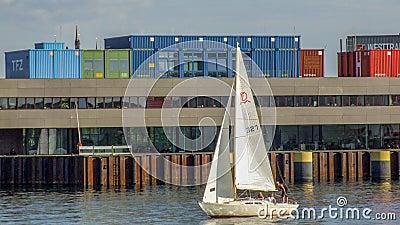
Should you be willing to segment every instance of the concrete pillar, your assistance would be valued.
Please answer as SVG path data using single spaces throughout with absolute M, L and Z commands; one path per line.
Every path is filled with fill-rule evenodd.
M 373 179 L 390 179 L 391 177 L 390 158 L 390 151 L 379 151 L 375 152 L 371 152 L 371 175 Z
M 297 181 L 312 181 L 313 179 L 313 162 L 312 158 L 313 158 L 312 152 L 295 152 L 294 155 L 294 180 Z

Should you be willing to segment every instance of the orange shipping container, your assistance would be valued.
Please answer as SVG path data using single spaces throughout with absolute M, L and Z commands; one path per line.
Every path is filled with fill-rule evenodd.
M 392 50 L 371 50 L 367 51 L 363 51 L 362 54 L 361 62 L 362 72 L 362 76 L 367 77 L 390 77 L 392 74 Z
M 322 49 L 301 49 L 300 52 L 300 76 L 303 77 L 324 77 L 324 50 Z
M 392 72 L 391 76 L 394 77 L 400 77 L 400 50 L 392 50 Z

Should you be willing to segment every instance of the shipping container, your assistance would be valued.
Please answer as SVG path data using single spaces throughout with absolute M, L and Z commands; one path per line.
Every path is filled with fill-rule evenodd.
M 184 43 L 182 47 L 185 49 L 191 49 L 196 50 L 203 49 L 204 37 L 202 36 L 181 36 L 179 41 Z
M 40 79 L 47 78 L 81 78 L 81 50 L 52 50 L 34 49 L 18 52 L 12 52 L 6 53 L 6 78 L 30 78 L 34 79 L 36 78 Z
M 356 77 L 356 56 L 355 52 L 347 52 L 347 58 L 348 62 L 347 64 L 348 68 L 347 73 L 348 71 L 348 77 Z
M 345 52 L 338 52 L 337 55 L 337 71 L 338 77 L 344 77 L 345 72 L 345 68 L 346 68 L 344 64 L 347 61 L 344 58 Z
M 276 53 L 275 49 L 256 49 L 252 51 L 251 56 L 252 59 L 257 66 L 253 65 L 252 70 L 252 77 L 274 77 L 276 76 L 275 71 L 276 57 Z M 258 66 L 259 70 L 257 68 Z
M 236 42 L 238 42 L 240 47 L 243 52 L 247 51 L 251 51 L 252 45 L 252 36 L 235 36 L 237 37 L 233 37 L 236 39 L 233 46 L 236 47 Z
M 127 49 L 132 47 L 130 36 L 122 36 L 120 37 L 116 37 L 108 38 L 104 39 L 105 47 L 107 49 Z
M 60 42 L 43 42 L 39 43 L 34 43 L 35 49 L 50 50 L 63 50 L 65 45 L 64 43 Z
M 119 50 L 109 49 L 105 51 L 105 78 L 130 78 L 131 76 L 131 72 L 130 68 L 132 55 L 131 53 L 132 51 L 128 49 L 124 50 L 118 49 Z
M 277 37 L 275 36 L 252 36 L 251 42 L 252 44 L 252 48 L 253 50 L 257 49 L 274 50 L 276 49 Z
M 324 77 L 324 49 L 301 49 L 300 52 L 300 76 L 303 77 Z
M 54 53 L 55 50 L 44 50 L 34 49 L 36 50 L 31 50 L 32 52 L 31 56 L 34 58 L 30 61 L 32 62 L 30 72 L 30 78 L 37 79 L 42 79 L 55 78 L 54 76 L 55 72 Z
M 165 35 L 167 36 L 156 36 L 154 37 L 155 41 L 155 49 L 160 50 L 171 46 L 175 44 L 179 43 L 179 36 L 171 36 Z
M 392 50 L 392 72 L 391 76 L 394 77 L 400 77 L 400 50 Z
M 105 51 L 103 50 L 82 50 L 82 78 L 104 78 L 105 60 Z
M 282 50 L 288 49 L 289 50 L 299 50 L 300 48 L 300 36 L 277 36 L 276 39 L 276 48 Z
M 204 39 L 205 43 L 204 48 L 209 49 L 215 49 L 215 50 L 228 48 L 231 47 L 228 43 L 228 37 L 226 36 L 204 36 Z
M 353 36 L 347 36 L 346 41 L 346 51 L 352 51 L 373 50 L 381 50 L 385 49 L 389 50 L 394 49 L 400 49 L 400 35 L 357 35 Z
M 158 73 L 156 73 L 156 62 L 155 57 L 151 57 L 155 52 L 156 51 L 144 50 L 133 50 L 132 53 L 132 69 L 134 77 L 141 78 L 156 78 L 158 77 Z
M 291 78 L 295 77 L 299 77 L 300 73 L 300 50 L 294 49 L 292 50 L 280 50 L 276 51 L 275 75 L 274 77 L 285 78 L 287 77 Z
M 82 51 L 79 49 L 73 49 L 69 50 L 58 50 L 54 51 L 54 59 L 55 69 L 54 78 L 78 79 L 82 78 Z
M 391 76 L 392 72 L 392 51 L 390 50 L 371 50 L 369 51 L 363 51 L 361 62 L 362 68 L 362 76 L 369 77 L 387 77 Z
M 154 36 L 140 35 L 133 35 L 135 36 L 130 36 L 129 39 L 131 43 L 131 45 L 129 48 L 136 50 L 143 50 L 154 49 L 155 47 L 155 40 Z M 118 49 L 120 49 L 119 47 Z M 127 47 L 126 49 L 128 49 Z
M 29 78 L 31 65 L 31 60 L 34 58 L 30 56 L 32 52 L 29 50 L 22 50 L 20 51 L 6 52 L 5 55 L 5 62 L 6 72 L 5 77 L 8 79 L 25 79 Z

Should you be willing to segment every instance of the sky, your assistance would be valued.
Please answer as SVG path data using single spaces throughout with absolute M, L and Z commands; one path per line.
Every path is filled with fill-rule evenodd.
M 82 49 L 94 49 L 98 39 L 98 45 L 104 47 L 103 38 L 133 34 L 183 34 L 206 35 L 247 35 L 251 34 L 264 35 L 291 35 L 295 34 L 301 36 L 301 47 L 309 49 L 321 48 L 325 49 L 325 76 L 337 76 L 337 63 L 336 54 L 339 50 L 339 39 L 345 41 L 346 35 L 379 34 L 398 34 L 400 30 L 398 25 L 400 6 L 398 0 L 277 0 L 273 1 L 265 0 L 137 0 L 31 0 L 27 1 L 19 0 L 0 0 L 0 49 L 1 53 L 0 64 L 0 78 L 4 76 L 5 71 L 4 62 L 4 52 L 32 48 L 36 42 L 61 41 L 73 49 L 75 34 L 75 25 L 78 25 Z

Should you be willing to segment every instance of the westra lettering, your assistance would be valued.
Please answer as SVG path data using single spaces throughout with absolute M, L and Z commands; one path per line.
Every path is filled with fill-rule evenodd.
M 400 43 L 371 43 L 373 44 L 368 44 L 366 45 L 368 50 L 379 50 L 383 49 L 387 50 L 396 49 L 400 49 Z

